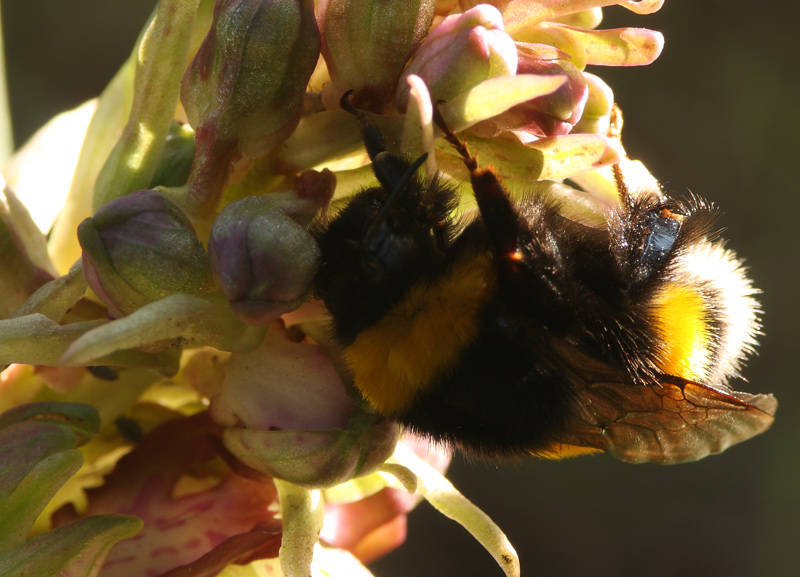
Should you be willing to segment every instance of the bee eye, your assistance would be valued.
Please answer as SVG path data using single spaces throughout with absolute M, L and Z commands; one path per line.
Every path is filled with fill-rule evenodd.
M 674 245 L 679 234 L 683 217 L 666 209 L 654 209 L 648 214 L 646 227 L 649 231 L 644 241 L 643 251 L 640 261 L 646 268 L 655 268 L 660 266 Z
M 634 270 L 632 288 L 654 277 L 663 267 L 672 251 L 679 236 L 685 216 L 664 206 L 659 206 L 646 211 L 639 227 L 642 236 L 639 244 L 641 252 Z

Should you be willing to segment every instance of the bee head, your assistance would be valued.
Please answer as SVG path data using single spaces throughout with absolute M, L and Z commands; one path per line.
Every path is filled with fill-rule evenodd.
M 334 318 L 358 318 L 360 322 L 339 335 L 345 340 L 378 318 L 388 307 L 399 299 L 410 285 L 422 279 L 432 278 L 439 272 L 446 250 L 454 235 L 455 226 L 450 215 L 453 208 L 454 196 L 452 186 L 435 177 L 427 179 L 418 174 L 419 167 L 425 162 L 427 154 L 413 160 L 387 151 L 385 137 L 362 111 L 354 109 L 347 99 L 347 93 L 342 99 L 342 108 L 355 116 L 361 126 L 364 141 L 378 184 L 354 194 L 347 203 L 329 224 L 315 226 L 312 231 L 320 246 L 322 266 L 315 280 L 315 295 L 324 301 Z

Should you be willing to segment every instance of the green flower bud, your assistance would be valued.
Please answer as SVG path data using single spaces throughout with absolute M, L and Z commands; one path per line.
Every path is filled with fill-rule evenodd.
M 208 257 L 189 220 L 175 204 L 162 195 L 152 190 L 143 190 L 107 203 L 93 216 L 83 221 L 78 228 L 78 238 L 81 245 L 84 273 L 90 286 L 109 308 L 110 315 L 117 318 L 131 313 L 146 304 L 173 294 L 199 295 L 206 291 L 211 280 L 211 272 Z
M 290 430 L 265 431 L 239 427 L 224 429 L 223 441 L 227 449 L 246 465 L 268 475 L 307 487 L 322 488 L 334 486 L 352 479 L 375 472 L 392 453 L 399 437 L 399 426 L 393 422 L 374 415 L 368 415 L 362 413 L 358 421 L 344 429 L 332 429 L 324 431 Z
M 322 39 L 322 53 L 328 67 L 332 82 L 327 90 L 334 92 L 337 101 L 346 90 L 353 90 L 352 104 L 358 108 L 380 113 L 384 112 L 394 93 L 399 79 L 409 58 L 421 43 L 432 21 L 435 4 L 435 0 L 322 0 L 319 5 L 318 14 Z
M 289 124 L 296 125 L 307 84 L 318 58 L 320 42 L 311 0 L 222 0 L 217 3 L 212 28 L 193 60 L 183 80 L 182 100 L 191 124 L 196 127 L 212 122 L 216 126 L 216 137 L 221 140 L 236 139 L 243 153 L 249 156 L 261 156 L 284 138 L 276 136 Z
M 246 465 L 272 476 L 305 486 L 322 487 L 331 486 L 374 471 L 391 455 L 399 437 L 399 426 L 379 416 L 363 412 L 349 396 L 331 360 L 325 355 L 321 346 L 298 338 L 297 330 L 284 329 L 282 323 L 275 323 L 270 329 L 261 347 L 250 353 L 233 353 L 226 364 L 224 380 L 217 396 L 212 394 L 210 410 L 213 420 L 226 428 L 223 434 L 223 441 L 227 449 Z
M 317 271 L 320 254 L 316 242 L 305 228 L 319 209 L 331 199 L 336 180 L 330 170 L 319 173 L 309 171 L 299 181 L 300 193 L 277 193 L 248 197 L 227 205 L 220 213 L 213 226 L 209 240 L 209 252 L 213 269 L 219 281 L 224 294 L 239 317 L 252 324 L 268 323 L 285 313 L 296 308 L 306 300 L 309 287 Z
M 216 6 L 211 30 L 195 56 L 183 79 L 182 100 L 191 124 L 196 129 L 197 155 L 190 180 L 191 190 L 188 202 L 191 211 L 206 212 L 215 208 L 229 176 L 232 162 L 241 155 L 255 157 L 263 155 L 291 134 L 299 121 L 306 86 L 318 60 L 320 43 L 312 0 L 220 0 Z
M 407 68 L 397 90 L 396 99 L 399 108 L 405 109 L 408 99 L 409 87 L 404 78 L 411 74 L 420 76 L 428 87 L 434 101 L 451 99 L 489 78 L 515 74 L 517 69 L 517 50 L 513 40 L 505 32 L 502 18 L 499 11 L 492 6 L 483 4 L 460 14 L 447 17 L 427 36 Z

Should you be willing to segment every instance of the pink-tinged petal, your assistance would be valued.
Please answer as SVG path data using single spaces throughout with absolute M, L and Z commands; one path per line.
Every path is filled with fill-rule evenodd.
M 586 64 L 595 65 L 618 66 L 634 66 L 647 65 L 656 60 L 663 50 L 664 42 L 663 35 L 659 32 L 642 28 L 626 28 L 603 30 L 586 30 L 574 27 L 547 23 L 539 27 L 540 33 L 558 35 L 569 39 L 572 44 L 580 46 L 583 51 L 583 60 Z
M 398 425 L 378 415 L 365 413 L 348 395 L 335 366 L 321 346 L 306 339 L 299 326 L 286 329 L 281 321 L 272 325 L 261 347 L 250 353 L 232 354 L 225 363 L 221 385 L 217 379 L 206 384 L 210 398 L 210 413 L 217 424 L 226 427 L 222 437 L 225 449 L 243 465 L 272 477 L 308 487 L 328 487 L 374 471 L 391 453 L 397 441 Z
M 616 3 L 624 7 L 633 12 L 639 14 L 650 14 L 659 10 L 663 5 L 665 0 L 625 0 Z
M 566 82 L 567 78 L 562 76 L 527 74 L 517 74 L 491 78 L 484 81 L 447 102 L 439 106 L 439 110 L 448 126 L 455 131 L 463 130 L 483 121 L 501 114 L 515 106 L 544 95 L 551 94 Z
M 253 532 L 261 534 L 266 544 L 270 535 L 280 531 L 280 523 L 269 508 L 276 500 L 275 485 L 242 478 L 229 472 L 222 475 L 215 486 L 194 493 L 175 496 L 182 476 L 209 478 L 208 464 L 216 456 L 206 439 L 208 435 L 219 435 L 219 428 L 211 422 L 206 412 L 194 416 L 173 420 L 157 428 L 130 453 L 121 459 L 102 487 L 87 491 L 89 505 L 83 516 L 111 513 L 123 513 L 139 517 L 144 523 L 144 529 L 137 537 L 124 542 L 112 549 L 103 572 L 104 577 L 144 577 L 155 575 L 195 562 L 219 546 L 230 555 L 224 563 L 235 562 L 242 553 L 241 547 L 233 547 L 228 540 L 237 535 Z M 75 512 L 65 508 L 54 514 L 54 523 L 61 525 L 77 517 Z M 223 562 L 212 554 L 208 559 L 215 564 Z
M 552 21 L 576 13 L 596 8 L 613 5 L 619 5 L 639 14 L 648 14 L 658 11 L 665 0 L 576 0 L 568 2 L 561 0 L 513 0 L 502 4 L 500 8 L 508 33 L 514 35 L 520 31 L 530 28 L 546 21 Z
M 273 323 L 261 347 L 250 353 L 234 353 L 228 360 L 221 394 L 211 399 L 211 414 L 215 421 L 226 426 L 242 425 L 247 428 L 265 431 L 274 430 L 323 430 L 344 428 L 355 409 L 355 403 L 349 398 L 334 366 L 318 344 L 298 342 L 294 333 L 286 330 L 281 323 Z
M 386 488 L 357 502 L 326 504 L 325 521 L 319 539 L 329 545 L 350 551 L 364 563 L 369 563 L 392 551 L 404 542 L 406 535 L 406 516 L 418 499 L 405 491 L 390 488 Z
M 326 503 L 325 523 L 320 534 L 320 539 L 327 544 L 350 551 L 364 563 L 369 563 L 392 551 L 404 542 L 406 535 L 406 516 L 421 500 L 420 495 L 388 487 L 357 501 L 336 501 Z M 406 432 L 401 439 L 402 444 L 440 473 L 444 473 L 449 465 L 453 451 L 442 446 L 431 443 L 428 439 Z
M 426 84 L 434 101 L 451 99 L 489 78 L 515 74 L 517 63 L 516 48 L 511 38 L 504 32 L 502 19 L 497 9 L 488 5 L 481 5 L 461 14 L 447 17 L 429 34 L 414 56 L 398 86 L 396 101 L 399 109 L 406 109 L 410 87 L 404 78 L 413 74 L 422 78 Z
M 434 173 L 437 169 L 435 162 L 433 118 L 433 106 L 430 94 L 424 81 L 419 77 L 413 74 L 404 78 L 409 86 L 409 99 L 404 122 L 401 150 L 406 154 L 412 157 L 417 158 L 423 154 L 428 154 L 425 166 L 425 171 L 430 174 Z
M 473 132 L 484 137 L 492 137 L 505 130 L 515 130 L 527 133 L 538 138 L 568 134 L 581 117 L 588 97 L 587 83 L 579 69 L 570 62 L 567 55 L 549 46 L 518 43 L 519 56 L 517 74 L 533 74 L 543 76 L 551 76 L 566 79 L 557 89 L 549 94 L 532 99 L 511 108 L 507 111 L 473 128 Z M 494 128 L 494 133 L 488 132 L 488 128 Z
M 64 393 L 73 389 L 78 386 L 83 379 L 87 370 L 83 367 L 66 367 L 44 366 L 34 366 L 35 374 L 41 378 L 51 389 L 60 393 Z
M 405 432 L 402 437 L 401 443 L 407 447 L 416 455 L 422 459 L 429 465 L 442 474 L 446 472 L 452 460 L 453 450 L 447 446 L 434 442 L 427 438 L 410 432 Z
M 232 536 L 210 551 L 195 561 L 168 571 L 159 577 L 215 577 L 234 561 L 238 565 L 243 565 L 255 560 L 277 557 L 281 541 L 281 533 L 270 530 L 263 530 L 255 529 L 249 532 Z

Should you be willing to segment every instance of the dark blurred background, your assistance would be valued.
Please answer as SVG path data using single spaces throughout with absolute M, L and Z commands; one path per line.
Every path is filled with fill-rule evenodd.
M 800 291 L 800 105 L 800 47 L 795 40 L 800 11 L 794 2 L 753 3 L 742 0 L 668 0 L 660 12 L 642 17 L 617 7 L 606 9 L 603 27 L 638 26 L 662 30 L 667 45 L 659 61 L 646 68 L 593 69 L 612 86 L 625 115 L 624 142 L 631 157 L 642 159 L 673 193 L 690 190 L 719 204 L 728 242 L 747 262 L 752 276 L 763 291 L 764 333 L 758 354 L 744 371 L 750 383 L 737 383 L 737 388 L 777 394 L 781 405 L 773 429 L 764 435 L 695 464 L 667 467 L 622 464 L 606 456 L 501 467 L 455 462 L 449 478 L 504 529 L 520 554 L 524 574 L 540 577 L 671 576 L 779 577 L 800 575 L 800 356 L 796 338 Z M 51 116 L 98 94 L 126 56 L 155 1 L 40 0 L 2 4 L 10 93 L 18 144 Z M 490 557 L 464 530 L 424 505 L 410 516 L 408 544 L 372 566 L 377 576 L 502 575 Z

